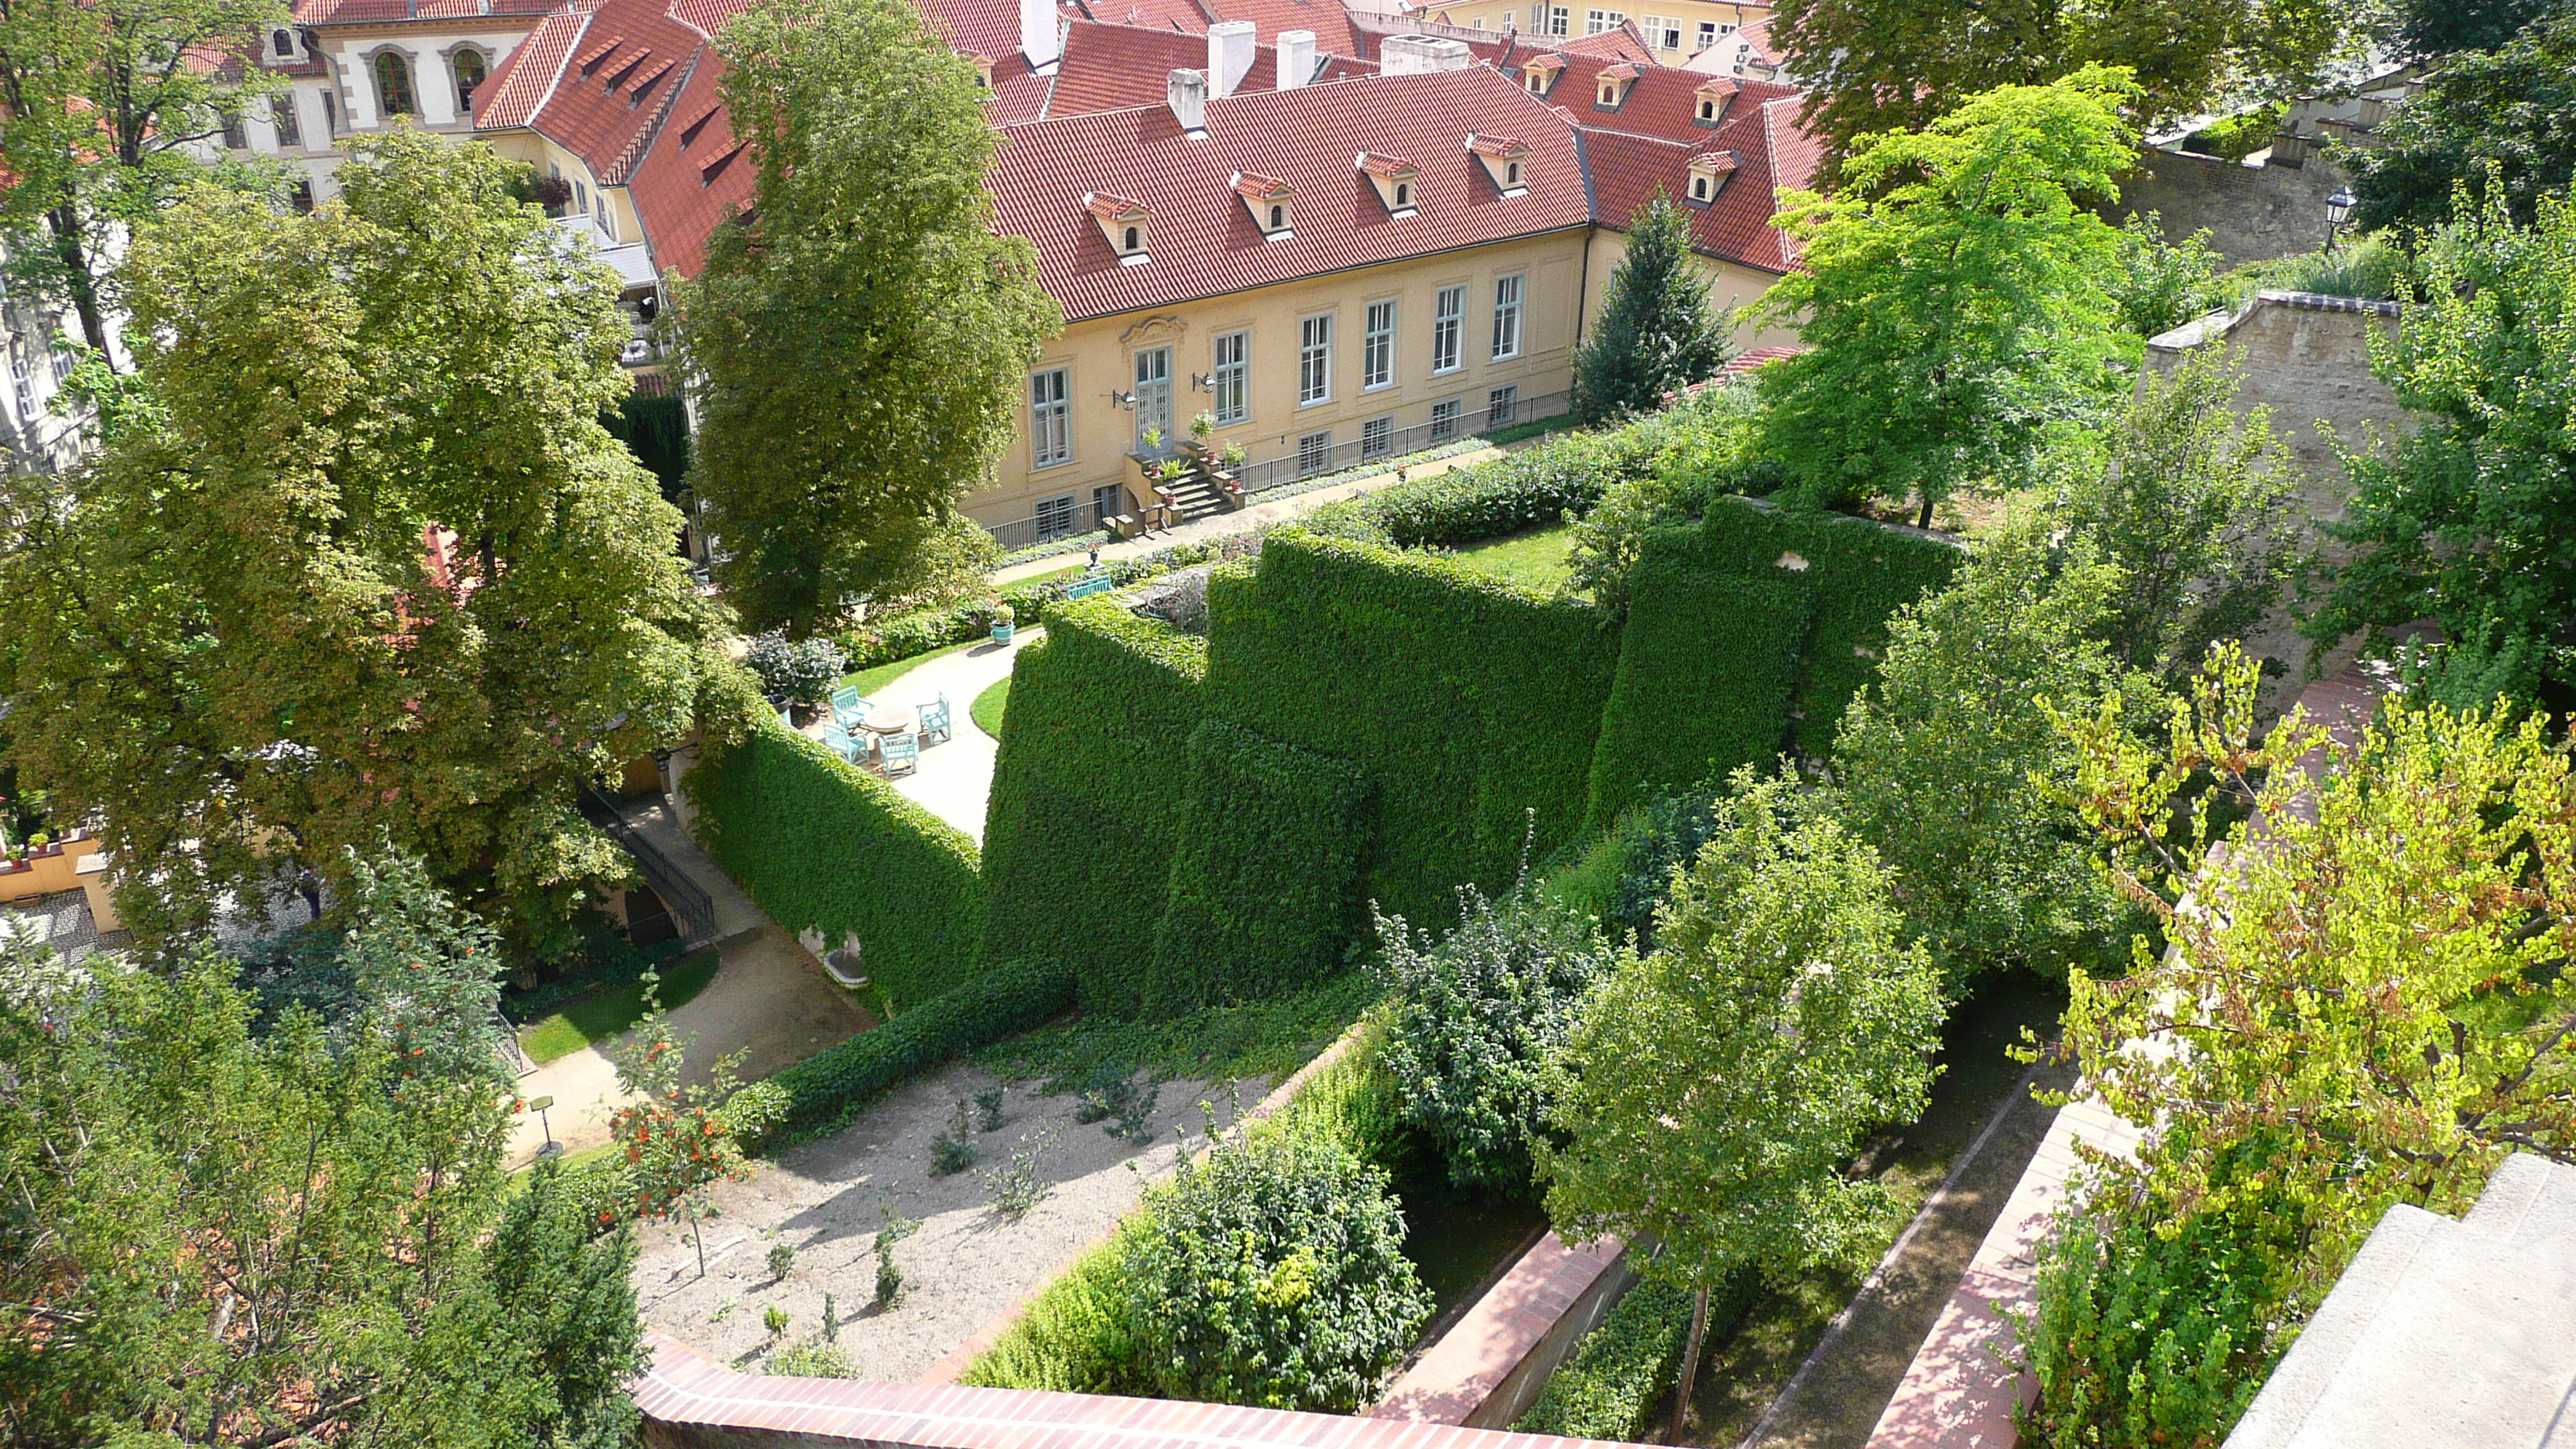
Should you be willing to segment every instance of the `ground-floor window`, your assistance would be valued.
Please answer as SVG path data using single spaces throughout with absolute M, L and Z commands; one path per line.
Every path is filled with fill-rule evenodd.
M 1075 497 L 1069 494 L 1055 498 L 1043 500 L 1036 505 L 1036 529 L 1039 540 L 1046 541 L 1065 537 L 1075 532 Z
M 1332 433 L 1328 430 L 1303 435 L 1298 439 L 1297 452 L 1298 473 L 1301 477 L 1329 470 L 1332 447 Z
M 1368 420 L 1363 423 L 1361 454 L 1364 460 L 1388 456 L 1393 452 L 1394 421 L 1392 415 Z
M 1460 400 L 1453 399 L 1432 404 L 1430 419 L 1429 440 L 1433 442 L 1445 441 L 1458 436 L 1460 421 L 1461 404 Z
M 1517 408 L 1517 385 L 1492 389 L 1489 393 L 1487 428 L 1499 428 L 1509 426 L 1514 420 Z
M 1090 528 L 1100 527 L 1104 519 L 1124 513 L 1123 487 L 1113 484 L 1095 487 L 1093 491 L 1093 515 L 1089 522 Z

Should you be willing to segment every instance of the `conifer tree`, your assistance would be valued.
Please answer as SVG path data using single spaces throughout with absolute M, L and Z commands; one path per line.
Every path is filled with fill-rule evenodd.
M 1600 318 L 1577 358 L 1573 411 L 1588 422 L 1655 409 L 1666 392 L 1710 375 L 1724 359 L 1724 336 L 1709 309 L 1708 282 L 1692 259 L 1686 215 L 1660 191 L 1632 220 L 1626 252 L 1609 279 Z

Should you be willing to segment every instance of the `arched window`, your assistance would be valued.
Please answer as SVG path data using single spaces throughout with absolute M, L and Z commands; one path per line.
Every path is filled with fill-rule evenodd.
M 1141 245 L 1141 229 L 1132 225 L 1125 228 L 1124 233 L 1123 250 L 1131 252 L 1139 249 Z
M 282 28 L 273 32 L 272 40 L 275 56 L 282 58 L 290 58 L 293 54 L 293 42 L 290 32 Z
M 474 92 L 486 77 L 488 64 L 481 52 L 469 48 L 457 51 L 451 58 L 457 96 L 457 108 L 460 114 L 470 113 Z
M 380 114 L 384 119 L 397 115 L 416 115 L 417 110 L 412 87 L 411 69 L 408 58 L 403 52 L 388 50 L 379 53 L 373 60 Z
M 1284 207 L 1274 204 L 1269 209 L 1269 225 L 1271 229 L 1276 230 L 1282 228 L 1285 222 L 1285 212 Z

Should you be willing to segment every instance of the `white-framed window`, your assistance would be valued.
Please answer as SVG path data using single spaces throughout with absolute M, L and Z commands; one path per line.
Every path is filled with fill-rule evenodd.
M 225 148 L 233 150 L 245 150 L 249 144 L 243 117 L 237 112 L 220 112 L 218 118 L 220 122 Z
M 291 58 L 294 54 L 293 40 L 289 31 L 279 28 L 272 33 L 272 43 L 275 56 L 279 58 Z
M 292 91 L 285 91 L 272 96 L 269 101 L 271 120 L 280 147 L 301 147 L 300 122 L 297 104 Z
M 1039 541 L 1049 541 L 1068 536 L 1076 531 L 1076 500 L 1074 495 L 1066 494 L 1058 497 L 1042 500 L 1036 504 L 1035 515 L 1036 531 Z
M 1332 435 L 1329 429 L 1299 436 L 1297 443 L 1297 470 L 1300 477 L 1328 471 L 1331 465 Z
M 1510 426 L 1514 421 L 1517 408 L 1517 385 L 1510 385 L 1489 390 L 1486 428 L 1493 429 Z
M 593 195 L 593 215 L 594 223 L 607 238 L 613 242 L 617 237 L 604 192 Z
M 1649 44 L 1661 50 L 1677 51 L 1681 48 L 1686 26 L 1681 19 L 1662 16 L 1640 15 L 1639 23 Z
M 1461 400 L 1452 399 L 1434 403 L 1431 409 L 1428 440 L 1435 443 L 1452 439 L 1458 435 L 1460 424 Z
M 1624 12 L 1590 9 L 1586 13 L 1586 36 L 1597 35 L 1617 28 L 1627 20 Z
M 1047 468 L 1071 462 L 1073 455 L 1069 397 L 1069 368 L 1053 368 L 1032 373 L 1030 379 L 1032 467 Z
M 1531 30 L 1536 36 L 1563 37 L 1569 34 L 1570 7 L 1542 3 L 1533 5 L 1531 12 Z
M 1517 356 L 1521 352 L 1525 283 L 1525 276 L 1516 274 L 1497 279 L 1495 286 L 1491 359 L 1500 360 Z
M 58 332 L 50 342 L 49 361 L 54 381 L 58 390 L 69 378 L 77 365 L 77 361 L 67 338 Z
M 1139 349 L 1134 355 L 1134 409 L 1137 452 L 1166 451 L 1177 441 L 1173 435 L 1173 394 L 1170 346 Z M 1159 444 L 1149 445 L 1145 435 L 1150 432 L 1159 436 Z
M 1393 453 L 1394 419 L 1391 415 L 1364 421 L 1362 425 L 1361 456 L 1363 460 L 1386 457 Z
M 589 195 L 586 183 L 577 177 L 574 181 L 575 205 L 575 211 L 588 211 L 590 207 Z
M 1442 288 L 1436 295 L 1432 335 L 1432 373 L 1438 374 L 1457 370 L 1462 364 L 1461 336 L 1466 288 L 1460 285 Z
M 1210 411 L 1220 425 L 1239 423 L 1248 419 L 1248 331 L 1239 330 L 1214 337 L 1213 403 Z
M 1092 491 L 1092 506 L 1091 517 L 1086 521 L 1089 529 L 1101 527 L 1103 520 L 1120 514 L 1125 511 L 1123 486 L 1115 484 L 1096 486 Z
M 1392 385 L 1397 319 L 1397 301 L 1389 299 L 1368 304 L 1365 317 L 1362 388 L 1368 390 Z
M 32 369 L 27 351 L 24 347 L 12 345 L 10 349 L 10 370 L 18 413 L 22 423 L 34 419 L 38 414 L 34 390 Z
M 1299 405 L 1306 406 L 1331 400 L 1331 377 L 1333 317 L 1331 313 L 1303 318 L 1300 323 L 1299 380 Z
M 1715 44 L 1720 32 L 1718 24 L 1714 22 L 1702 21 L 1696 26 L 1696 36 L 1693 53 L 1706 50 Z

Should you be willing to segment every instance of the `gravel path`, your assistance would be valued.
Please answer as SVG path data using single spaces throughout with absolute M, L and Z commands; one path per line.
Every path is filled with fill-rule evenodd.
M 769 1348 L 813 1336 L 820 1327 L 824 1294 L 835 1296 L 839 1343 L 865 1379 L 912 1381 L 1104 1233 L 1139 1202 L 1143 1184 L 1172 1170 L 1176 1126 L 1199 1141 L 1199 1099 L 1215 1095 L 1221 1123 L 1231 1116 L 1221 1088 L 1182 1080 L 1164 1083 L 1153 1119 L 1155 1146 L 1143 1148 L 1072 1120 L 1073 1096 L 1036 1097 L 1026 1085 L 1007 1088 L 1002 1130 L 974 1135 L 983 1159 L 974 1170 L 939 1179 L 930 1176 L 931 1140 L 947 1126 L 956 1104 L 999 1082 L 978 1068 L 959 1066 L 899 1088 L 834 1137 L 792 1148 L 749 1181 L 722 1185 L 712 1195 L 721 1214 L 702 1223 L 709 1273 L 702 1279 L 685 1223 L 646 1225 L 635 1280 L 644 1320 L 718 1358 L 748 1363 Z M 993 1189 L 985 1175 L 1050 1125 L 1061 1134 L 1037 1170 L 1051 1193 L 1019 1222 L 1008 1222 L 989 1206 Z M 905 1297 L 889 1312 L 874 1307 L 874 1243 L 882 1202 L 924 1224 L 893 1251 L 908 1281 Z M 796 1248 L 795 1265 L 783 1280 L 772 1278 L 766 1255 L 781 1240 Z M 773 1305 L 789 1313 L 788 1331 L 773 1345 L 762 1312 Z M 1259 1100 L 1266 1085 L 1255 1080 L 1240 1087 L 1245 1106 Z

